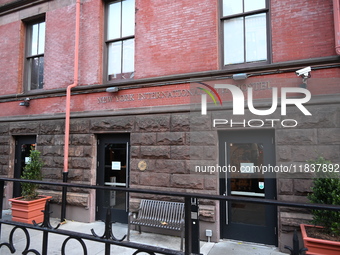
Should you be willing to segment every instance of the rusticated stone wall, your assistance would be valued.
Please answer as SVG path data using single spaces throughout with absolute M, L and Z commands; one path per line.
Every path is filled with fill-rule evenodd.
M 255 129 L 246 125 L 244 128 L 241 123 L 245 118 L 247 124 L 248 120 L 253 119 L 262 120 L 266 123 L 263 128 L 275 130 L 275 144 L 276 166 L 291 166 L 296 167 L 296 172 L 286 173 L 279 172 L 276 174 L 277 192 L 277 199 L 283 201 L 299 202 L 304 203 L 308 202 L 307 194 L 311 192 L 313 174 L 303 170 L 304 165 L 310 160 L 322 156 L 334 163 L 340 163 L 340 105 L 338 101 L 328 100 L 327 97 L 314 97 L 315 101 L 320 100 L 323 102 L 317 104 L 312 102 L 306 106 L 312 115 L 308 116 L 303 115 L 300 110 L 295 107 L 288 107 L 286 116 L 281 116 L 279 110 L 269 116 L 259 116 L 253 115 L 246 111 L 244 116 L 234 116 L 231 110 L 226 107 L 226 110 L 217 110 L 209 112 L 206 118 L 212 118 L 207 122 L 212 123 L 212 119 L 228 119 L 229 123 L 226 125 L 221 125 L 215 128 L 207 127 L 203 127 L 204 123 L 194 123 L 201 127 L 201 137 L 210 137 L 206 142 L 213 140 L 217 145 L 219 139 L 215 136 L 217 131 L 232 130 L 242 130 L 250 132 Z M 311 215 L 307 210 L 295 208 L 278 207 L 278 230 L 279 246 L 282 251 L 284 251 L 283 245 L 291 245 L 293 229 L 299 229 L 299 224 L 307 222 L 311 220 Z M 279 124 L 282 119 L 293 119 L 297 121 L 297 126 L 292 128 L 285 127 Z M 276 119 L 274 127 L 265 122 L 265 119 Z M 230 118 L 239 124 L 230 127 Z M 210 152 L 205 152 L 207 156 Z
M 310 117 L 301 117 L 300 112 L 292 112 L 288 117 L 300 121 L 297 127 L 293 129 L 276 129 L 276 157 L 277 165 L 293 165 L 297 167 L 302 166 L 311 160 L 321 156 L 335 163 L 340 163 L 340 104 L 325 104 L 323 105 L 311 105 L 307 107 L 313 115 Z M 296 173 L 284 174 L 277 175 L 277 182 L 278 200 L 290 201 L 308 203 L 307 194 L 311 192 L 313 174 L 306 171 L 302 171 L 298 168 Z M 284 245 L 291 243 L 291 234 L 294 229 L 299 229 L 299 224 L 303 223 L 307 223 L 311 220 L 311 216 L 307 210 L 294 208 L 279 207 L 279 245 L 282 250 Z
M 51 120 L 45 121 L 24 121 L 1 124 L 0 139 L 1 148 L 0 151 L 0 170 L 2 176 L 13 177 L 14 172 L 15 144 L 15 136 L 33 135 L 37 135 L 37 148 L 41 153 L 44 162 L 43 173 L 44 180 L 57 182 L 62 180 L 62 173 L 64 165 L 64 120 Z M 95 146 L 95 142 L 92 134 L 89 134 L 89 121 L 77 120 L 72 120 L 70 140 L 69 157 L 69 182 L 93 184 L 93 167 L 95 163 L 93 160 Z M 68 204 L 86 207 L 90 206 L 88 191 L 84 191 L 77 189 L 70 189 L 68 195 Z M 44 185 L 42 187 L 44 194 L 53 195 L 53 202 L 60 203 L 61 199 L 60 187 Z M 9 185 L 6 191 L 6 198 L 10 198 L 12 194 L 12 185 Z M 6 209 L 9 203 L 4 203 Z
M 218 164 L 218 130 L 226 130 L 231 127 L 225 127 L 216 130 L 209 126 L 206 121 L 200 122 L 190 119 L 190 112 L 172 113 L 115 116 L 102 116 L 87 118 L 71 118 L 71 126 L 69 160 L 69 182 L 95 184 L 96 178 L 96 134 L 107 133 L 130 133 L 131 152 L 130 157 L 130 186 L 135 188 L 213 194 L 219 194 L 218 175 L 206 173 L 194 173 L 191 168 L 192 159 Z M 302 165 L 311 159 L 322 156 L 336 163 L 340 163 L 340 105 L 325 100 L 325 104 L 309 104 L 307 107 L 313 116 L 302 116 L 299 110 L 289 109 L 288 117 L 298 121 L 298 126 L 294 128 L 284 128 L 278 125 L 274 126 L 275 132 L 276 165 Z M 58 181 L 62 180 L 64 148 L 64 119 L 43 120 L 0 123 L 0 170 L 1 176 L 12 177 L 14 170 L 14 147 L 15 136 L 24 135 L 37 135 L 37 145 L 42 154 L 45 164 L 43 171 L 45 180 Z M 307 173 L 284 174 L 278 173 L 277 178 L 277 199 L 286 201 L 307 202 L 306 196 L 310 191 L 312 175 Z M 290 234 L 300 223 L 308 221 L 310 217 L 307 211 L 303 210 L 280 207 L 278 212 L 279 238 L 279 244 L 289 244 L 291 239 Z M 216 202 L 201 200 L 200 217 L 203 222 L 202 229 L 209 224 L 209 228 L 219 230 L 219 208 Z M 95 202 L 94 195 L 85 190 L 77 189 L 70 189 L 68 195 L 68 201 L 69 205 L 77 206 L 88 211 L 94 211 Z M 142 197 L 177 200 L 177 197 L 141 195 L 131 194 L 131 207 L 136 207 Z M 45 191 L 53 196 L 53 201 L 58 204 L 61 200 L 60 188 L 44 186 Z M 207 118 L 219 118 L 221 113 L 225 116 L 232 116 L 230 110 L 224 111 L 213 111 Z M 143 160 L 146 164 L 146 170 L 141 170 L 137 165 Z M 7 197 L 11 196 L 11 191 L 9 187 L 6 192 Z M 248 113 L 242 118 L 253 118 Z M 198 130 L 192 130 L 190 125 L 195 125 Z M 273 118 L 286 118 L 277 114 Z M 219 234 L 214 232 L 215 237 L 219 238 Z M 248 126 L 244 130 L 252 130 Z
M 189 113 L 169 113 L 161 114 L 83 118 L 71 118 L 69 157 L 69 168 L 68 181 L 73 183 L 96 184 L 96 134 L 109 133 L 130 133 L 130 160 L 130 186 L 136 188 L 217 194 L 217 179 L 214 175 L 204 174 L 193 174 L 190 170 L 190 136 Z M 1 124 L 0 135 L 0 170 L 2 176 L 13 177 L 14 167 L 11 159 L 14 159 L 15 136 L 28 135 L 37 135 L 37 148 L 41 151 L 44 162 L 43 172 L 44 180 L 49 181 L 61 181 L 62 177 L 64 154 L 64 119 L 44 120 L 14 122 Z M 68 205 L 76 206 L 94 211 L 94 194 L 88 191 L 75 188 L 68 190 Z M 201 219 L 207 222 L 216 223 L 216 215 L 215 204 L 210 201 L 201 201 Z M 41 187 L 45 194 L 52 195 L 54 203 L 61 204 L 61 187 L 45 186 Z M 136 207 L 141 197 L 157 198 L 153 196 L 141 195 L 132 195 L 131 200 L 131 206 Z M 139 161 L 146 161 L 146 169 L 141 171 L 138 166 Z M 159 199 L 178 200 L 178 198 L 171 197 L 158 197 Z M 11 196 L 11 187 L 7 191 L 7 197 Z M 200 147 L 200 158 L 205 152 Z M 217 161 L 217 155 L 215 153 L 212 157 Z
M 3 176 L 7 176 L 10 166 L 10 150 L 9 143 L 10 145 L 9 129 L 9 125 L 7 124 L 0 124 L 0 175 Z

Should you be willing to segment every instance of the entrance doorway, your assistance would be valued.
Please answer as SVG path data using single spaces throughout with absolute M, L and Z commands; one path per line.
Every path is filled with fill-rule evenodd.
M 275 174 L 262 171 L 262 166 L 275 166 L 275 158 L 274 132 L 270 130 L 254 130 L 250 131 L 228 131 L 219 133 L 219 138 L 220 146 L 219 150 L 220 160 L 220 165 L 228 167 L 232 171 L 228 171 L 220 176 L 220 180 L 221 194 L 242 198 L 276 199 L 276 183 Z M 221 202 L 221 232 L 222 238 L 232 239 L 273 245 L 277 245 L 277 211 L 275 206 L 264 205 L 260 204 L 233 201 L 231 202 Z
M 29 158 L 31 147 L 35 148 L 36 144 L 36 136 L 18 136 L 16 137 L 15 138 L 15 155 L 14 174 L 14 178 L 21 178 L 25 165 L 29 162 Z M 13 197 L 17 197 L 21 196 L 21 187 L 20 183 L 14 181 L 13 186 Z
M 98 146 L 97 157 L 98 161 L 97 170 L 97 185 L 103 186 L 122 187 L 128 187 L 129 183 L 129 144 L 130 138 L 129 134 L 106 134 L 98 136 Z M 128 193 L 121 191 L 101 190 L 97 190 L 96 197 L 96 203 L 97 207 L 96 216 L 96 220 L 105 220 L 107 208 L 110 208 L 111 212 L 112 221 L 123 223 L 128 223 Z

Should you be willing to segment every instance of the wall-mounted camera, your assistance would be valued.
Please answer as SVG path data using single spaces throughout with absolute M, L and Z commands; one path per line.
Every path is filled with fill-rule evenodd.
M 24 101 L 19 103 L 19 106 L 24 106 L 28 107 L 30 104 L 29 100 L 30 102 L 30 98 L 25 98 Z
M 310 66 L 302 69 L 297 70 L 296 73 L 297 75 L 302 77 L 303 81 L 302 85 L 301 83 L 300 86 L 302 88 L 307 88 L 307 79 L 311 77 L 310 71 L 311 73 L 311 68 Z
M 298 76 L 306 77 L 310 77 L 311 68 L 310 66 L 302 69 L 297 70 L 296 73 Z

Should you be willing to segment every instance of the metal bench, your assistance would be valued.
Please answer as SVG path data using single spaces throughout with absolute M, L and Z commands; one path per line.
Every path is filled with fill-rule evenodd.
M 129 213 L 128 231 L 127 240 L 130 241 L 130 233 L 131 225 L 138 225 L 140 235 L 141 233 L 141 226 L 154 227 L 164 229 L 180 231 L 181 235 L 181 244 L 180 249 L 183 250 L 184 228 L 184 203 L 152 200 L 142 199 L 138 211 Z

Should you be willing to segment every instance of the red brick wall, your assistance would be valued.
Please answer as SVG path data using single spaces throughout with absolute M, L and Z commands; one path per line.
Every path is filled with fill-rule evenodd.
M 53 89 L 67 87 L 68 85 L 73 83 L 74 43 L 75 33 L 75 4 L 65 7 L 49 11 L 46 15 L 45 61 L 45 68 L 44 81 L 45 79 L 44 89 Z
M 9 2 L 13 2 L 13 0 L 0 0 L 0 6 L 6 4 L 11 3 Z
M 136 40 L 135 51 L 136 56 L 135 71 L 136 69 L 135 78 L 141 78 L 201 71 L 214 70 L 218 69 L 218 48 L 217 37 L 218 33 L 217 16 L 217 1 L 206 0 L 196 1 L 176 1 L 168 0 L 164 1 L 152 0 L 136 0 L 136 32 L 135 36 Z
M 283 1 L 271 1 L 272 42 L 273 48 L 273 62 L 277 62 L 293 60 L 304 59 L 336 55 L 334 43 L 333 9 L 332 0 L 294 1 L 296 0 L 287 0 Z
M 136 0 L 136 42 L 135 61 L 136 79 L 142 78 L 185 73 L 206 71 L 219 69 L 219 21 L 217 1 L 204 0 L 196 1 L 194 5 L 189 1 L 180 1 Z M 287 0 L 283 1 L 271 1 L 272 42 L 273 48 L 273 62 L 286 61 L 335 55 L 332 6 L 332 0 L 298 1 Z M 63 2 L 51 2 L 46 15 L 45 89 L 63 88 L 73 83 L 74 38 L 75 32 L 75 0 L 69 7 Z M 96 0 L 82 1 L 81 8 L 80 54 L 79 79 L 80 85 L 95 84 L 102 83 L 103 62 L 104 18 L 103 2 Z M 6 23 L 3 18 L 0 28 L 1 39 L 0 48 L 0 94 L 9 94 L 18 93 L 22 91 L 23 45 L 24 35 L 21 36 L 21 21 Z M 30 15 L 34 16 L 38 13 L 32 9 Z M 14 14 L 10 14 L 12 21 Z M 28 15 L 26 10 L 24 17 Z
M 57 6 L 56 9 L 48 11 L 46 15 L 46 31 L 45 54 L 45 82 L 44 89 L 53 89 L 66 87 L 74 82 L 74 59 L 75 37 L 76 5 L 73 4 L 68 6 Z M 81 5 L 80 30 L 79 55 L 79 84 L 85 85 L 90 84 L 98 84 L 102 82 L 102 75 L 103 55 L 102 50 L 103 44 L 103 5 L 101 1 L 93 0 L 84 2 Z
M 79 85 L 98 84 L 102 83 L 103 55 L 104 22 L 104 9 L 102 2 L 97 0 L 87 1 L 81 4 L 81 20 L 80 39 L 79 66 Z
M 16 21 L 18 22 L 14 22 L 0 26 L 0 90 L 0 95 L 12 94 L 19 93 L 20 91 L 18 86 L 21 81 L 22 73 L 21 56 L 21 50 L 23 46 L 20 36 L 20 31 L 22 30 L 21 21 Z

